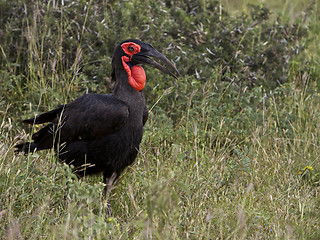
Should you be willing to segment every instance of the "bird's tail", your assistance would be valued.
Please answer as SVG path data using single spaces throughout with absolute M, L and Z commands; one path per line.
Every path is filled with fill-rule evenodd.
M 31 153 L 37 150 L 39 150 L 41 149 L 37 149 L 37 144 L 32 142 L 23 142 L 25 143 L 18 144 L 14 146 L 16 148 L 15 152 L 16 152 L 19 153 L 17 152 Z

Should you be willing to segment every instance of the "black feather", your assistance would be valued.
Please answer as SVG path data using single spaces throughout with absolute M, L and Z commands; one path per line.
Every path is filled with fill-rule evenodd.
M 23 123 L 30 124 L 41 124 L 53 121 L 59 115 L 63 109 L 64 107 L 64 105 L 60 105 L 59 107 L 53 110 L 42 114 L 37 116 L 34 118 L 23 120 Z

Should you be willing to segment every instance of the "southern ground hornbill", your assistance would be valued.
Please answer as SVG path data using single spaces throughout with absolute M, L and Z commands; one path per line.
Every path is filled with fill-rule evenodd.
M 75 174 L 81 176 L 102 173 L 106 184 L 106 190 L 110 189 L 113 183 L 125 168 L 134 162 L 138 152 L 143 133 L 143 127 L 148 117 L 148 110 L 146 106 L 143 90 L 145 85 L 146 77 L 144 70 L 139 64 L 148 64 L 174 77 L 180 74 L 175 66 L 163 55 L 156 50 L 149 44 L 133 39 L 129 39 L 116 46 L 112 62 L 112 79 L 116 82 L 112 94 L 90 94 L 84 95 L 70 103 L 62 105 L 51 111 L 23 121 L 29 124 L 49 123 L 31 137 L 34 142 L 27 142 L 16 145 L 17 151 L 26 153 L 46 149 L 54 148 L 61 162 L 73 165 Z M 175 74 L 164 66 L 155 61 L 151 57 L 156 58 L 172 68 Z

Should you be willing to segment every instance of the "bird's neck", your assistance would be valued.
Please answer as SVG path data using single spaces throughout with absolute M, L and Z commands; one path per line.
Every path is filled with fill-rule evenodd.
M 128 122 L 127 127 L 130 127 L 130 129 L 139 129 L 143 127 L 143 114 L 145 110 L 146 106 L 145 99 L 143 91 L 138 91 L 129 84 L 127 74 L 124 70 L 123 72 L 117 73 L 115 75 L 116 77 L 115 82 L 116 80 L 115 86 L 112 93 L 114 97 L 115 97 L 125 102 L 129 108 L 129 112 L 130 112 L 129 116 L 132 120 Z
M 128 76 L 125 70 L 123 69 L 119 69 L 121 70 L 116 70 L 115 77 L 115 85 L 112 94 L 116 97 L 124 101 L 125 102 L 130 103 L 131 101 L 135 101 L 135 99 L 140 98 L 143 96 L 142 91 L 138 91 L 131 86 L 128 81 Z

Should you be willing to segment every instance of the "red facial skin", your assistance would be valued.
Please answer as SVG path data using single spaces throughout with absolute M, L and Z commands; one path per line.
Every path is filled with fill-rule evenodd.
M 121 46 L 125 53 L 131 57 L 133 57 L 131 56 L 137 53 L 140 52 L 141 48 L 141 46 L 135 43 L 131 42 L 125 42 L 127 43 L 123 43 Z M 132 48 L 128 48 L 130 47 L 134 47 L 133 48 L 133 51 L 131 50 Z
M 123 56 L 121 57 L 123 66 L 128 76 L 128 81 L 130 85 L 138 91 L 140 91 L 144 88 L 146 79 L 146 75 L 144 70 L 141 66 L 137 65 L 132 66 L 131 69 L 127 63 L 128 61 L 129 63 L 133 55 L 141 51 L 141 46 L 135 43 L 131 42 L 126 42 L 128 43 L 123 43 L 121 46 L 124 51 L 128 56 Z

